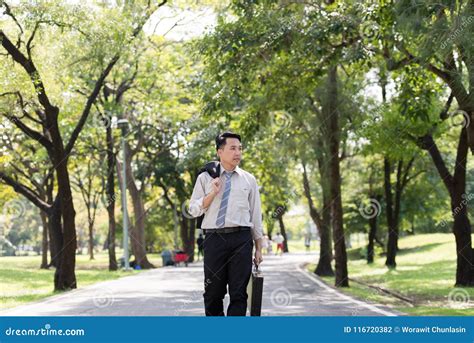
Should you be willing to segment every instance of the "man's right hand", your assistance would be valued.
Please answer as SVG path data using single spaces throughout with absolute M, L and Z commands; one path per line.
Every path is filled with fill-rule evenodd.
M 219 193 L 221 186 L 221 182 L 220 178 L 217 177 L 211 181 L 212 189 L 212 191 L 204 198 L 202 206 L 205 209 L 207 209 L 210 205 L 214 199 L 217 194 Z
M 215 177 L 211 182 L 212 187 L 212 191 L 216 196 L 219 192 L 221 187 L 221 181 L 219 177 Z

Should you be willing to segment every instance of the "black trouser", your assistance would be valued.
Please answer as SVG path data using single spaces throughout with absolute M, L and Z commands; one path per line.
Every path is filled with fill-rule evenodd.
M 227 316 L 245 316 L 247 305 L 247 286 L 250 277 L 252 266 L 252 259 L 253 241 L 250 231 L 239 231 L 239 232 L 219 234 L 220 233 L 213 233 L 207 234 L 204 243 L 204 272 L 205 276 L 204 285 L 205 289 L 204 296 L 205 310 L 206 316 L 224 316 L 223 300 L 227 291 L 227 284 L 229 288 L 230 303 L 227 310 Z

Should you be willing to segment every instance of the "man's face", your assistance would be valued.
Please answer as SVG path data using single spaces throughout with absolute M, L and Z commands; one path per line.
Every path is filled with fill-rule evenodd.
M 240 142 L 237 138 L 226 138 L 226 144 L 221 148 L 217 151 L 220 158 L 220 161 L 235 167 L 240 163 L 242 156 L 242 146 Z

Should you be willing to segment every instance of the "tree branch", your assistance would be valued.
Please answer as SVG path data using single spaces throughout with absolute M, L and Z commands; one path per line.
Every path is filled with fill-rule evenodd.
M 88 97 L 80 119 L 75 127 L 67 144 L 65 150 L 65 154 L 69 155 L 82 129 L 85 124 L 89 114 L 92 106 L 95 101 L 106 78 L 120 57 L 117 53 L 110 61 L 106 68 L 102 72 L 95 84 L 94 88 L 92 92 Z
M 12 12 L 10 6 L 4 1 L 2 1 L 2 3 L 5 8 L 5 9 L 4 13 L 8 16 L 13 20 L 20 31 L 20 35 L 19 35 L 17 43 L 17 47 L 20 47 L 21 43 L 21 37 L 24 33 L 24 31 L 22 27 Z
M 35 139 L 37 141 L 43 146 L 50 152 L 53 150 L 53 146 L 51 142 L 43 135 L 39 132 L 31 128 L 22 122 L 18 117 L 8 115 L 4 113 L 2 115 L 5 117 L 12 123 L 16 126 L 28 136 L 31 138 Z
M 28 58 L 30 60 L 32 59 L 31 52 L 32 47 L 31 45 L 33 41 L 40 24 L 40 21 L 36 22 L 35 26 L 32 32 L 30 37 L 27 42 L 26 47 Z
M 419 138 L 418 143 L 421 148 L 428 151 L 447 189 L 452 198 L 454 189 L 453 183 L 454 181 L 453 177 L 447 168 L 445 163 L 437 146 L 433 138 L 430 134 L 428 134 Z
M 16 181 L 1 171 L 0 172 L 0 180 L 3 180 L 6 184 L 11 186 L 16 192 L 24 196 L 39 208 L 46 213 L 50 213 L 49 212 L 51 208 L 51 205 L 42 200 L 35 192 L 28 187 Z
M 66 146 L 65 151 L 66 156 L 71 152 L 78 137 L 82 129 L 85 124 L 90 111 L 93 104 L 96 100 L 103 85 L 106 78 L 120 57 L 120 53 L 117 53 L 109 62 L 106 68 L 102 72 L 95 84 L 94 88 L 91 93 L 88 97 L 80 119 L 72 133 L 70 138 Z M 150 16 L 154 11 L 149 5 L 147 10 L 141 21 L 133 31 L 132 37 L 128 43 L 130 43 L 142 30 L 143 26 Z M 167 0 L 163 0 L 155 9 L 162 6 L 166 4 Z
M 57 107 L 53 106 L 50 101 L 46 93 L 44 85 L 40 75 L 34 64 L 32 60 L 26 57 L 10 40 L 5 34 L 2 29 L 0 32 L 0 42 L 4 48 L 13 59 L 16 62 L 22 66 L 29 76 L 37 95 L 39 102 L 43 106 L 47 113 L 57 113 L 58 111 Z

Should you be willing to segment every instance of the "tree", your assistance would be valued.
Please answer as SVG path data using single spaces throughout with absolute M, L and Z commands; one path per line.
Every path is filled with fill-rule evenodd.
M 3 58 L 14 68 L 21 68 L 29 80 L 22 85 L 24 89 L 33 88 L 34 92 L 23 92 L 14 85 L 12 90 L 2 93 L 7 100 L 7 104 L 2 104 L 1 112 L 4 117 L 10 120 L 11 124 L 28 136 L 36 140 L 46 151 L 51 164 L 54 168 L 57 184 L 56 206 L 49 206 L 24 185 L 20 184 L 3 172 L 0 172 L 0 178 L 43 210 L 57 213 L 54 229 L 59 241 L 58 249 L 59 262 L 56 270 L 54 284 L 56 290 L 65 290 L 77 287 L 75 272 L 75 257 L 76 243 L 75 214 L 68 167 L 68 159 L 91 111 L 92 106 L 98 95 L 106 78 L 120 57 L 124 46 L 128 45 L 140 32 L 147 19 L 158 7 L 163 5 L 166 1 L 158 5 L 134 5 L 124 4 L 120 15 L 139 18 L 136 22 L 132 20 L 127 23 L 122 18 L 123 26 L 118 26 L 112 16 L 108 18 L 105 10 L 101 21 L 91 17 L 86 8 L 55 4 L 22 4 L 13 8 L 3 0 L 1 4 L 4 12 L 16 28 L 17 32 L 0 30 L 0 40 L 7 57 Z M 82 54 L 82 58 L 90 59 L 96 57 L 99 63 L 94 68 L 97 72 L 96 80 L 87 91 L 85 104 L 78 108 L 80 115 L 67 139 L 61 131 L 60 114 L 60 107 L 54 104 L 53 91 L 47 87 L 43 71 L 36 65 L 41 65 L 39 56 L 34 53 L 37 34 L 48 29 L 56 33 L 56 37 L 76 42 L 78 33 L 88 39 L 99 37 L 93 44 L 88 43 L 92 50 L 79 47 L 75 58 Z M 114 47 L 109 44 L 108 52 L 94 50 L 96 44 L 106 46 L 105 42 L 116 42 Z M 108 38 L 116 34 L 124 39 L 126 43 Z M 37 6 L 34 10 L 28 6 Z M 102 29 L 101 35 L 95 35 Z M 88 26 L 89 22 L 97 24 Z M 23 19 L 25 25 L 20 24 Z
M 74 168 L 71 168 L 73 172 L 72 180 L 73 188 L 74 189 L 80 192 L 83 201 L 86 208 L 88 228 L 88 250 L 91 261 L 94 258 L 94 226 L 96 218 L 97 209 L 105 187 L 103 179 L 97 178 L 97 174 L 103 175 L 101 162 L 104 156 L 93 156 L 96 151 L 96 147 L 92 144 L 92 137 L 90 137 L 86 147 L 76 147 L 77 154 L 86 159 L 86 161 L 79 160 L 79 156 L 71 155 L 75 158 L 72 164 Z M 80 165 L 76 163 L 80 161 Z
M 367 53 L 359 43 L 358 23 L 362 20 L 359 8 L 348 4 L 322 4 L 318 2 L 306 4 L 268 2 L 253 4 L 243 3 L 236 1 L 231 6 L 235 16 L 229 21 L 222 15 L 215 31 L 203 39 L 200 48 L 206 64 L 206 81 L 203 85 L 205 112 L 218 113 L 231 118 L 233 113 L 242 113 L 246 118 L 249 126 L 264 123 L 278 111 L 287 110 L 291 115 L 305 113 L 319 118 L 318 128 L 324 130 L 323 139 L 328 158 L 324 163 L 328 169 L 329 188 L 335 249 L 336 269 L 336 286 L 348 286 L 348 280 L 340 192 L 339 148 L 344 136 L 341 132 L 344 104 L 338 97 L 342 87 L 338 87 L 338 68 L 345 72 L 348 65 L 363 60 Z M 321 91 L 324 96 L 318 96 Z
M 416 66 L 437 77 L 451 93 L 447 99 L 446 106 L 439 117 L 438 122 L 432 122 L 430 127 L 422 134 L 412 138 L 416 141 L 420 148 L 428 152 L 449 194 L 454 222 L 453 227 L 456 243 L 457 261 L 456 286 L 466 286 L 474 284 L 473 259 L 470 222 L 468 217 L 467 206 L 463 197 L 466 191 L 466 171 L 467 153 L 470 148 L 474 154 L 474 126 L 469 124 L 474 112 L 474 97 L 473 86 L 474 80 L 473 43 L 466 32 L 472 32 L 473 23 L 471 19 L 474 9 L 471 1 L 441 3 L 433 1 L 418 2 L 416 11 L 411 11 L 411 4 L 407 1 L 401 1 L 395 5 L 379 3 L 377 17 L 384 33 L 380 38 L 382 45 L 382 53 L 387 62 L 387 69 L 392 70 L 401 69 L 411 74 L 405 77 L 414 81 L 413 74 Z M 438 147 L 434 134 L 441 122 L 451 117 L 448 112 L 454 98 L 461 112 L 454 112 L 463 115 L 466 124 L 460 130 L 453 173 L 449 168 Z M 407 100 L 405 108 L 409 113 L 415 106 Z M 405 85 L 416 90 L 413 83 Z M 421 114 L 411 111 L 413 117 Z M 426 85 L 425 90 L 431 87 Z

